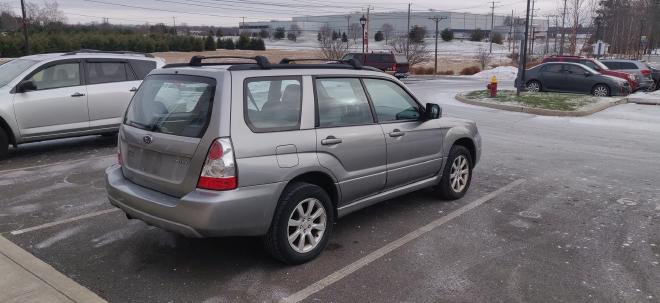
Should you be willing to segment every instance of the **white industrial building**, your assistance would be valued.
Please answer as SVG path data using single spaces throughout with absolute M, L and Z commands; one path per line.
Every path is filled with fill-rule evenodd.
M 307 33 L 311 32 L 316 33 L 324 26 L 341 33 L 350 31 L 351 26 L 360 28 L 360 18 L 364 15 L 360 13 L 351 13 L 353 14 L 337 15 L 309 16 L 294 17 L 287 21 L 242 22 L 238 24 L 242 32 L 248 32 L 255 33 L 265 29 L 272 33 L 278 26 L 288 30 L 295 24 L 303 32 Z M 438 26 L 440 30 L 448 28 L 453 30 L 457 38 L 467 37 L 473 31 L 478 28 L 487 32 L 491 31 L 491 14 L 479 14 L 437 11 L 411 13 L 410 22 L 411 28 L 415 25 L 426 28 L 428 37 L 434 36 L 435 22 L 429 18 L 441 18 Z M 382 28 L 384 24 L 390 24 L 393 28 L 393 35 L 405 35 L 408 21 L 408 13 L 404 12 L 369 13 L 368 17 L 369 35 L 373 37 L 374 33 Z M 493 24 L 496 31 L 508 32 L 505 22 L 508 16 L 494 15 Z M 547 27 L 545 26 L 546 22 L 542 22 L 535 20 L 534 24 L 539 24 L 535 31 L 545 31 Z

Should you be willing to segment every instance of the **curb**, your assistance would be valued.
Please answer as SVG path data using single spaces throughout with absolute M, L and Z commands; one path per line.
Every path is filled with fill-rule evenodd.
M 633 103 L 647 105 L 660 105 L 660 99 L 654 99 L 636 98 L 627 98 L 627 100 L 629 103 Z
M 53 268 L 53 267 L 24 250 L 12 242 L 0 235 L 0 253 L 5 256 L 18 265 L 24 270 L 34 276 L 34 279 L 39 279 L 73 302 L 106 303 L 106 301 L 88 289 L 79 284 Z
M 461 102 L 472 105 L 485 107 L 502 110 L 548 116 L 567 116 L 578 117 L 590 115 L 616 105 L 628 103 L 628 98 L 623 98 L 610 102 L 604 102 L 590 108 L 584 110 L 572 111 L 567 111 L 553 110 L 512 105 L 491 103 L 489 102 L 483 102 L 471 99 L 464 96 L 464 93 L 458 93 L 455 97 L 455 99 Z

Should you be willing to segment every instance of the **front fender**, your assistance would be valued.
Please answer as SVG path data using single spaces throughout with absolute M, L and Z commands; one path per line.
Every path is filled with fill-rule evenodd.
M 475 165 L 479 162 L 481 155 L 481 137 L 476 126 L 474 122 L 464 124 L 455 126 L 449 129 L 446 133 L 444 139 L 443 149 L 443 153 L 445 161 L 448 157 L 451 149 L 459 140 L 469 140 L 472 144 L 474 148 L 474 161 L 473 165 Z
M 8 129 L 10 133 L 10 139 L 12 144 L 16 144 L 20 143 L 21 139 L 18 125 L 14 116 L 13 103 L 13 94 L 8 94 L 10 99 L 5 102 L 0 101 L 0 126 Z

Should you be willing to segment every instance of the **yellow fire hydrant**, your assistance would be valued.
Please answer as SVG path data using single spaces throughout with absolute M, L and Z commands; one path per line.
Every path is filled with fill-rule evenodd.
M 489 91 L 490 96 L 491 98 L 495 98 L 497 95 L 497 79 L 495 75 L 493 75 L 490 81 L 490 83 L 488 83 L 487 88 Z

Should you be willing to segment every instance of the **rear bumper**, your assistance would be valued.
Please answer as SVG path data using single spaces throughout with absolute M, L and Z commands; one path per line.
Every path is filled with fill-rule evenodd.
M 160 193 L 133 183 L 123 176 L 120 166 L 114 165 L 106 169 L 106 186 L 110 203 L 121 209 L 132 218 L 139 219 L 149 224 L 190 237 L 243 236 L 265 235 L 270 225 L 279 195 L 283 189 L 285 183 L 277 183 L 245 187 L 230 191 L 212 191 L 196 189 L 183 197 L 179 198 Z

